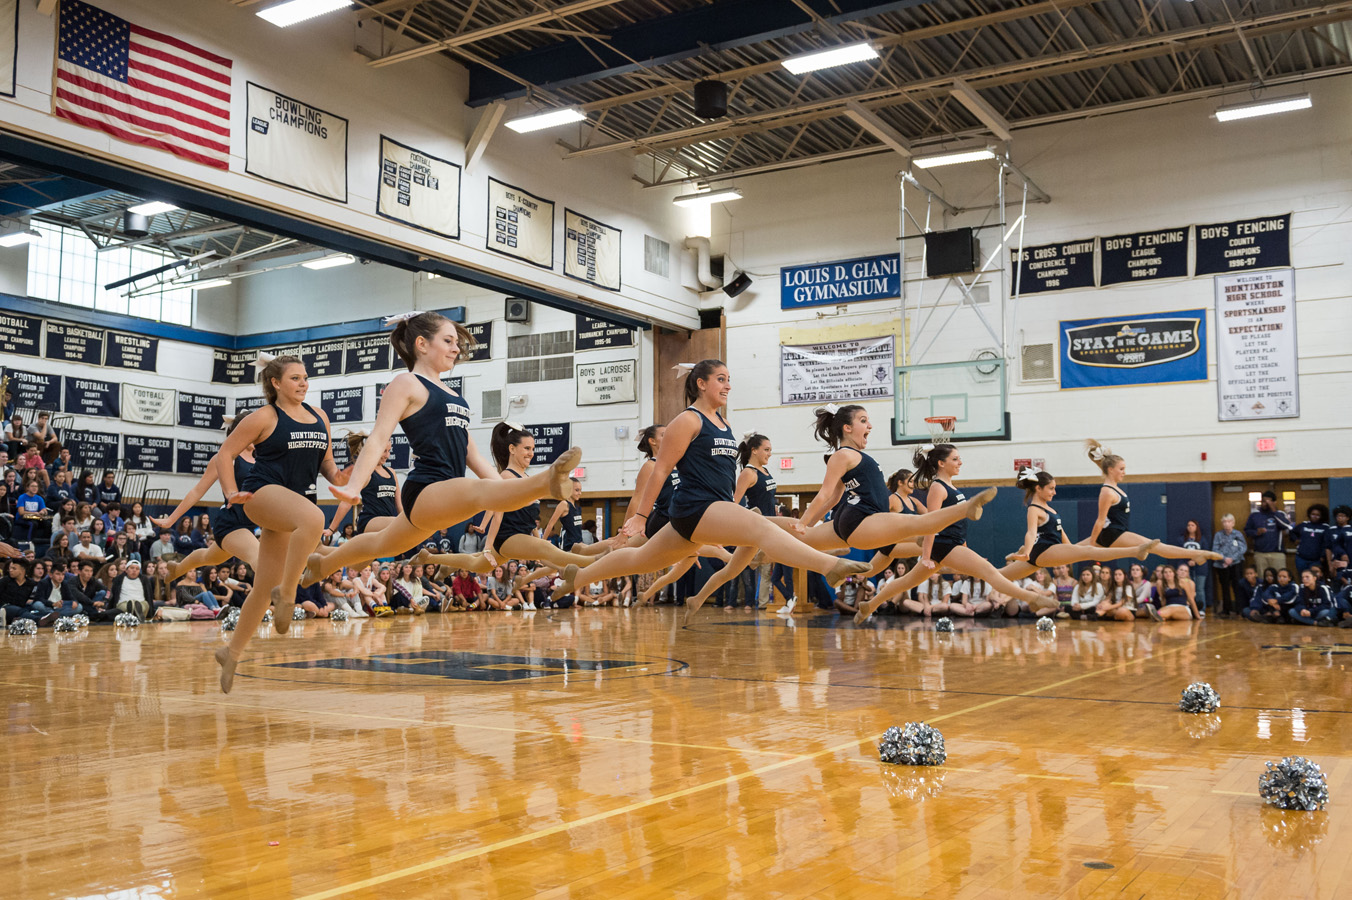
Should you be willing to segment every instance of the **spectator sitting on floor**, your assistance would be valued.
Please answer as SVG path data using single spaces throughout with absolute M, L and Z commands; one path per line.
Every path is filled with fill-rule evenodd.
M 102 562 L 105 557 L 104 549 L 93 543 L 91 531 L 87 529 L 81 531 L 79 535 L 79 543 L 73 548 L 72 553 L 75 558 Z
M 85 613 L 83 598 L 75 586 L 76 578 L 69 575 L 61 565 L 54 565 L 45 578 L 35 586 L 34 597 L 56 612 L 61 617 Z
M 139 559 L 132 559 L 127 561 L 125 570 L 114 579 L 109 594 L 111 605 L 120 612 L 131 612 L 143 621 L 148 621 L 154 613 L 152 598 L 153 594 L 150 581 L 143 573 Z
M 0 608 L 4 613 L 6 622 L 13 622 L 24 618 L 32 620 L 39 626 L 48 625 L 57 618 L 57 614 L 45 603 L 34 599 L 35 585 L 30 578 L 29 564 L 19 559 L 10 559 L 7 564 L 8 575 L 0 581 Z
M 1302 583 L 1288 613 L 1290 620 L 1299 624 L 1332 627 L 1337 624 L 1338 614 L 1332 594 L 1326 585 L 1319 583 L 1315 573 L 1307 567 L 1301 574 Z
M 174 538 L 172 533 L 168 529 L 159 531 L 159 539 L 151 544 L 150 549 L 150 558 L 157 561 L 163 558 L 168 554 L 177 554 Z

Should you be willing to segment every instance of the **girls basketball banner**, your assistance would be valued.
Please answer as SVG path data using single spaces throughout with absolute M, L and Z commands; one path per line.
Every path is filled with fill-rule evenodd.
M 1294 284 L 1294 269 L 1284 269 L 1270 272 L 1219 276 L 1215 277 L 1218 415 L 1220 421 L 1299 417 L 1300 416 Z
M 45 358 L 55 360 L 93 366 L 103 365 L 106 333 L 103 329 L 95 329 L 61 322 L 47 321 L 45 325 L 46 336 L 45 351 Z
M 488 182 L 488 218 L 486 235 L 487 249 L 518 258 L 540 267 L 552 269 L 555 204 L 516 187 L 490 178 Z
M 347 203 L 347 174 L 346 165 L 348 120 L 250 82 L 247 87 L 246 173 L 342 203 Z
M 377 210 L 379 215 L 451 239 L 459 239 L 460 183 L 460 166 L 414 149 L 382 135 L 381 140 L 381 167 L 378 185 Z
M 565 242 L 564 275 L 609 290 L 619 290 L 621 286 L 621 230 L 607 225 L 565 208 Z
M 861 339 L 797 346 L 781 345 L 781 402 L 785 404 L 864 401 L 891 398 L 894 392 L 895 339 L 892 335 L 882 338 Z
M 1145 315 L 1066 321 L 1061 322 L 1061 389 L 1155 384 L 1208 380 L 1205 347 L 1205 311 L 1201 309 Z

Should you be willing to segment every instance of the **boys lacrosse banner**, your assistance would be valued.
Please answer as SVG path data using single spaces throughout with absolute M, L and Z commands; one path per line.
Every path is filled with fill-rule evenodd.
M 246 173 L 344 203 L 347 203 L 347 174 L 346 165 L 348 120 L 250 82 L 247 90 Z
M 382 135 L 380 173 L 378 187 L 377 210 L 379 215 L 451 239 L 459 239 L 460 166 L 414 149 Z

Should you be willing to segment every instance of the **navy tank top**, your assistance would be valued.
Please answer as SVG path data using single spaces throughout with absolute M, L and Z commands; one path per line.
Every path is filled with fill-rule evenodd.
M 408 476 L 409 481 L 425 484 L 464 477 L 467 464 L 468 433 L 470 410 L 468 404 L 460 397 L 448 391 L 440 384 L 419 375 L 417 377 L 428 391 L 428 400 L 419 410 L 405 417 L 400 424 L 410 443 L 410 449 L 416 460 L 414 467 Z
M 654 512 L 666 517 L 670 517 L 670 507 L 673 494 L 680 481 L 680 474 L 674 468 L 667 480 L 663 483 L 653 507 Z
M 1184 592 L 1179 588 L 1170 588 L 1163 591 L 1164 605 L 1186 605 L 1186 598 Z
M 1061 543 L 1062 522 L 1060 515 L 1047 507 L 1033 502 L 1032 506 L 1043 511 L 1047 514 L 1046 520 L 1039 525 L 1036 534 L 1036 543 L 1056 544 Z
M 744 495 L 748 508 L 759 510 L 765 516 L 770 517 L 775 515 L 775 497 L 777 485 L 774 479 L 766 471 L 755 468 L 756 482 L 749 487 Z
M 946 527 L 936 535 L 936 541 L 957 544 L 965 544 L 967 524 L 968 520 L 964 518 Z M 932 483 L 941 486 L 947 494 L 940 506 L 944 508 L 950 507 L 962 502 L 966 499 L 962 492 L 943 481 L 937 480 Z
M 570 501 L 564 501 L 567 508 L 561 519 L 562 543 L 565 549 L 582 540 L 582 519 L 581 508 Z
M 906 495 L 899 492 L 892 492 L 899 499 L 901 507 L 898 514 L 915 515 L 919 514 L 913 500 Z
M 298 423 L 273 403 L 277 421 L 270 435 L 254 445 L 255 463 L 243 482 L 243 490 L 256 491 L 265 485 L 276 484 L 303 495 L 314 496 L 320 466 L 329 450 L 329 434 L 322 419 L 308 404 L 302 404 L 305 411 L 315 418 L 314 423 Z
M 519 509 L 503 513 L 498 532 L 497 540 L 502 542 L 507 536 L 526 534 L 531 535 L 538 524 L 540 503 L 537 501 Z M 504 469 L 503 476 L 509 475 L 518 478 L 525 477 L 510 469 Z
M 868 514 L 889 512 L 888 493 L 884 477 L 880 468 L 874 459 L 868 453 L 859 452 L 860 460 L 842 475 L 842 484 L 846 492 L 846 502 Z
M 1107 528 L 1125 531 L 1129 529 L 1130 509 L 1129 499 L 1125 493 L 1114 485 L 1104 485 L 1118 494 L 1120 499 L 1110 507 L 1107 513 Z
M 382 475 L 378 467 L 372 474 L 367 484 L 361 492 L 362 506 L 358 516 L 359 523 L 363 523 L 377 517 L 396 517 L 398 513 L 395 499 L 397 490 L 396 478 L 392 471 L 389 475 Z
M 681 476 L 674 488 L 669 514 L 674 520 L 701 512 L 714 502 L 731 501 L 735 490 L 737 441 L 722 415 L 717 415 L 721 427 L 690 407 L 700 417 L 701 427 L 674 469 Z

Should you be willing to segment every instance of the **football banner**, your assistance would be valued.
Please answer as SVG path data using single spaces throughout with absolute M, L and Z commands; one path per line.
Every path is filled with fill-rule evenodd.
M 508 184 L 488 178 L 488 218 L 486 236 L 488 249 L 524 260 L 540 267 L 552 269 L 555 204 Z
M 564 275 L 609 290 L 619 290 L 621 286 L 621 230 L 604 224 L 565 207 L 565 242 Z
M 460 176 L 461 168 L 456 164 L 421 152 L 382 135 L 380 169 L 377 198 L 378 215 L 451 239 L 459 239 Z
M 1300 417 L 1294 278 L 1294 269 L 1215 276 L 1218 417 L 1220 421 Z
M 348 120 L 250 82 L 247 90 L 246 173 L 342 203 L 347 203 L 347 148 Z
M 122 418 L 127 421 L 150 425 L 175 425 L 177 395 L 176 390 L 125 384 L 122 387 Z

